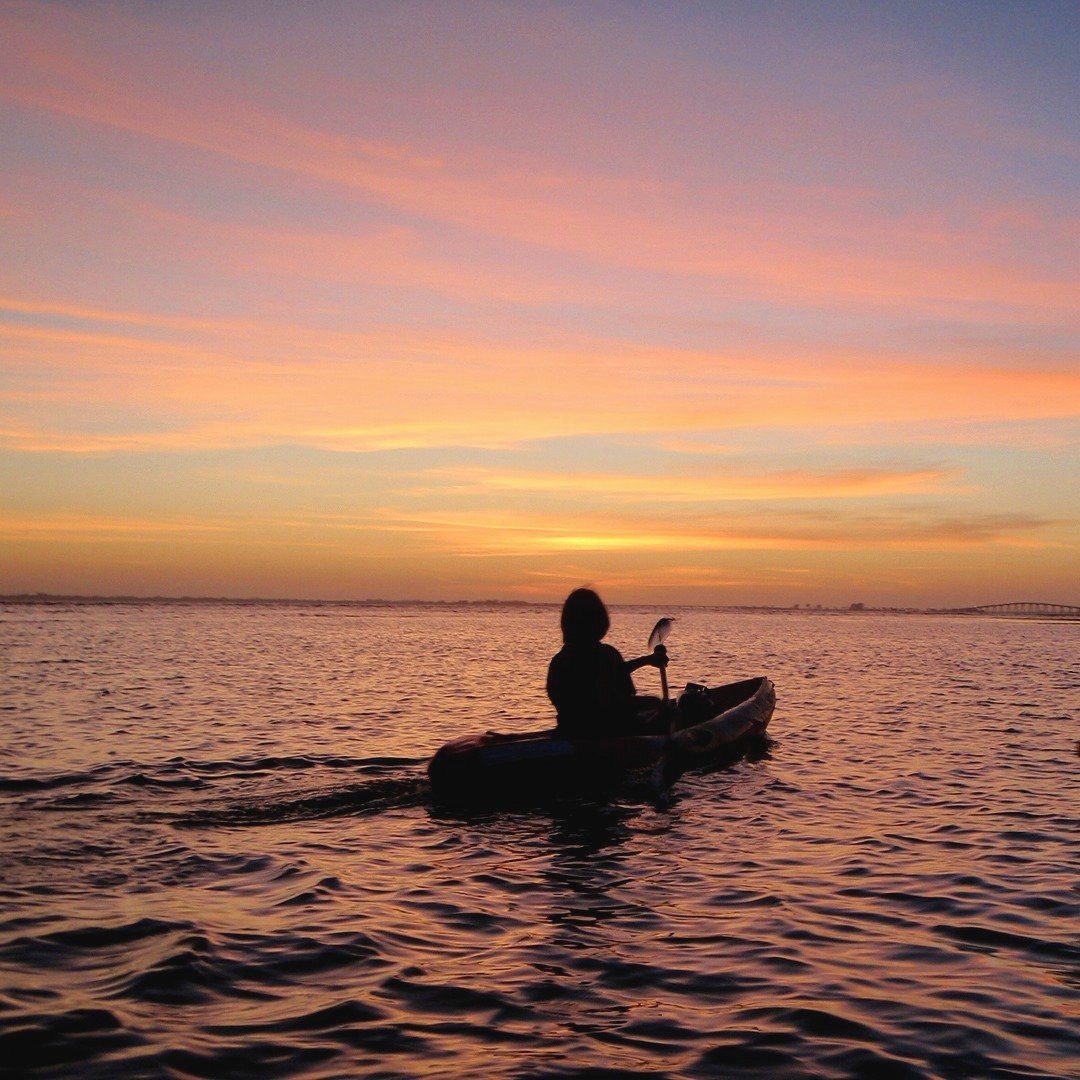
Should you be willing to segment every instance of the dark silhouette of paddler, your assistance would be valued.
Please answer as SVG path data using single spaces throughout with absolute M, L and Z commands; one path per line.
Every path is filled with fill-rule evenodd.
M 617 649 L 602 641 L 611 626 L 608 611 L 598 594 L 590 588 L 579 588 L 570 593 L 563 606 L 561 617 L 563 648 L 551 659 L 547 679 L 547 693 L 556 709 L 558 735 L 568 739 L 607 738 L 645 733 L 661 715 L 663 704 L 658 698 L 637 695 L 631 673 L 647 665 L 664 670 L 667 663 L 667 651 L 660 643 L 651 653 L 631 660 L 625 660 Z

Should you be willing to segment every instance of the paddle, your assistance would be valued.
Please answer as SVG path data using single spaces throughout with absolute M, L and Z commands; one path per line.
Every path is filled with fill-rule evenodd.
M 664 642 L 670 633 L 675 619 L 669 617 L 665 617 L 658 620 L 652 631 L 648 640 L 647 648 L 652 651 Z M 663 700 L 666 704 L 669 700 L 669 692 L 665 666 L 660 666 L 660 671 Z
M 658 800 L 663 800 L 670 783 L 668 776 L 669 749 L 674 731 L 674 709 L 668 719 L 664 750 L 653 769 L 651 777 L 651 784 Z M 649 637 L 647 646 L 651 651 L 664 642 L 673 628 L 674 618 L 665 617 L 658 620 Z M 660 667 L 663 700 L 666 706 L 669 701 L 669 691 L 666 673 L 666 664 Z

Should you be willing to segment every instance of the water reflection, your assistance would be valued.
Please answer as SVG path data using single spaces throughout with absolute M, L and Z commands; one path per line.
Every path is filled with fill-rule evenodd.
M 574 810 L 568 810 L 555 816 L 550 834 L 551 856 L 540 875 L 536 899 L 541 904 L 537 914 L 561 929 L 588 928 L 626 916 L 641 914 L 641 904 L 619 899 L 619 891 L 634 872 L 624 863 L 625 846 L 642 811 L 638 808 L 585 804 Z M 554 940 L 574 948 L 579 944 L 578 935 L 567 933 Z

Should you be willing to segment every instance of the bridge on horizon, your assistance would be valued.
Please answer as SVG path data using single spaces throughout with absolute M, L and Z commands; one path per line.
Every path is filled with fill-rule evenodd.
M 946 609 L 944 613 L 955 614 L 1020 615 L 1064 616 L 1080 618 L 1080 606 L 1030 601 L 1013 602 L 952 609 Z

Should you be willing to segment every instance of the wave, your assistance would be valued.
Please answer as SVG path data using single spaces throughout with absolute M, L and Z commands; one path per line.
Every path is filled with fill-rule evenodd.
M 126 947 L 155 938 L 193 930 L 194 926 L 189 922 L 176 922 L 146 917 L 127 923 L 111 926 L 88 926 L 42 934 L 18 937 L 0 946 L 0 959 L 4 962 L 27 962 L 39 967 L 63 969 L 77 964 L 79 956 L 84 953 Z
M 101 779 L 102 773 L 113 771 L 114 765 L 105 765 L 90 770 L 62 773 L 37 777 L 0 777 L 0 792 L 21 793 L 48 791 L 67 786 L 82 785 L 97 782 Z
M 360 758 L 337 755 L 313 755 L 290 755 L 244 756 L 219 760 L 205 760 L 178 756 L 159 762 L 124 760 L 105 763 L 86 769 L 40 775 L 0 777 L 0 793 L 21 794 L 43 793 L 67 787 L 120 785 L 150 788 L 182 788 L 199 789 L 206 786 L 205 778 L 218 779 L 293 771 L 324 770 L 350 770 L 368 774 L 375 774 L 420 766 L 426 762 L 426 757 L 379 756 Z
M 71 1068 L 71 1072 L 60 1071 L 51 1074 L 61 1076 L 92 1075 L 87 1069 L 87 1062 L 105 1062 L 112 1055 L 122 1053 L 127 1054 L 148 1044 L 145 1039 L 124 1025 L 119 1016 L 111 1010 L 95 1007 L 82 1007 L 59 1012 L 27 1012 L 0 1031 L 0 1058 L 6 1062 L 22 1062 L 25 1068 L 60 1070 Z M 109 1075 L 108 1064 L 96 1075 Z
M 430 798 L 430 785 L 425 775 L 412 774 L 371 780 L 337 789 L 304 794 L 293 798 L 271 797 L 231 802 L 224 806 L 188 811 L 177 815 L 172 822 L 179 827 L 196 828 L 269 825 L 365 813 L 374 813 L 395 808 L 421 805 Z
M 389 756 L 358 758 L 336 755 L 269 755 L 257 757 L 240 757 L 217 761 L 206 761 L 181 757 L 170 758 L 159 767 L 163 769 L 178 769 L 198 773 L 217 774 L 245 774 L 283 770 L 302 770 L 319 768 L 334 769 L 357 769 L 368 771 L 414 766 L 425 762 L 426 758 L 399 757 Z

